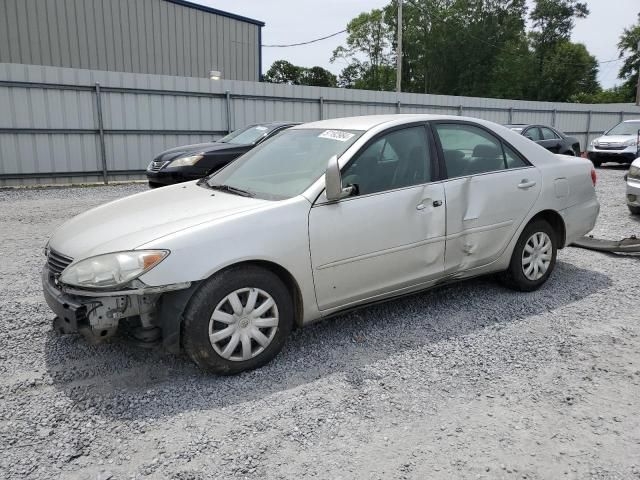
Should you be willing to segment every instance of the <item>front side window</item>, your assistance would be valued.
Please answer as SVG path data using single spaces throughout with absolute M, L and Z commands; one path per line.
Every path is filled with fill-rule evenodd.
M 435 129 L 442 147 L 448 177 L 452 178 L 503 170 L 509 168 L 515 168 L 527 166 L 518 154 L 498 139 L 481 128 L 465 124 L 435 124 Z
M 540 127 L 541 132 L 544 140 L 552 140 L 557 139 L 559 138 L 554 131 L 548 128 L 542 127 Z
M 363 131 L 347 130 L 305 129 L 288 129 L 265 141 L 207 179 L 207 183 L 212 186 L 222 185 L 245 191 L 257 197 L 275 200 L 290 198 L 303 192 L 324 174 L 329 160 L 333 155 L 340 156 L 362 135 Z
M 424 126 L 416 126 L 390 132 L 379 137 L 356 154 L 353 161 L 343 170 L 342 175 L 343 186 L 354 185 L 358 195 L 364 195 L 421 184 L 431 181 L 431 155 Z

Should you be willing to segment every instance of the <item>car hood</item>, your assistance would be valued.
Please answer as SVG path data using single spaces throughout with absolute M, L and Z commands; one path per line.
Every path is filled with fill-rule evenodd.
M 606 136 L 608 135 L 604 135 L 595 139 L 599 142 L 620 143 L 622 143 L 631 139 L 635 137 L 635 135 L 614 135 Z
M 71 219 L 57 229 L 49 240 L 49 247 L 76 260 L 95 255 L 117 251 L 131 250 L 151 241 L 172 233 L 201 224 L 262 207 L 270 201 L 239 196 L 198 186 L 195 181 L 152 190 L 114 201 L 90 210 Z
M 156 160 L 168 161 L 189 153 L 208 153 L 217 151 L 226 150 L 242 147 L 242 145 L 233 144 L 216 142 L 205 143 L 186 145 L 177 147 L 164 151 L 157 155 Z

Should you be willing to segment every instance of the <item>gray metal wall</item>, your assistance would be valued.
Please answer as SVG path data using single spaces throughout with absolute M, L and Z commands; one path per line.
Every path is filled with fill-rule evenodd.
M 252 23 L 162 0 L 0 0 L 0 62 L 56 66 L 110 71 L 157 74 L 193 77 L 208 77 L 211 70 L 220 70 L 226 79 L 259 81 L 260 22 Z
M 492 99 L 278 85 L 266 83 L 235 81 L 213 81 L 206 79 L 108 72 L 0 63 L 0 185 L 83 182 L 101 180 L 105 166 L 109 180 L 142 178 L 142 172 L 155 154 L 170 147 L 218 138 L 230 130 L 255 122 L 276 120 L 309 121 L 325 118 L 370 114 L 399 113 L 437 113 L 480 117 L 500 123 L 547 123 L 578 137 L 584 150 L 588 142 L 622 119 L 640 118 L 640 108 L 629 104 L 591 105 L 501 100 Z

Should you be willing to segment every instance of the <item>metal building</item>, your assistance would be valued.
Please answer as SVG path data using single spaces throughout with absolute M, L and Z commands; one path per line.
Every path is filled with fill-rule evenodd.
M 32 64 L 109 71 L 156 74 L 191 77 L 209 77 L 211 71 L 219 71 L 223 79 L 259 81 L 261 71 L 261 32 L 262 22 L 182 0 L 0 0 L 0 63 Z

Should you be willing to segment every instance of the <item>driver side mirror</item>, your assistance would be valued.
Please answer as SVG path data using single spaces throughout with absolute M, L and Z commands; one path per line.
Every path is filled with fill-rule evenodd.
M 354 192 L 354 186 L 342 187 L 342 180 L 337 155 L 333 155 L 329 160 L 325 174 L 325 180 L 326 196 L 328 201 L 336 201 L 349 196 Z

